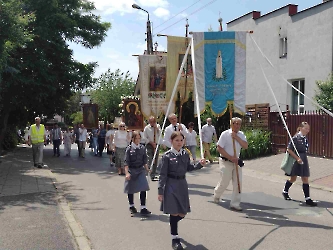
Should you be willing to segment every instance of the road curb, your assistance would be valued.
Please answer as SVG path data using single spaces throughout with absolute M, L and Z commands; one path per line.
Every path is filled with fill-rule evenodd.
M 75 215 L 71 210 L 70 205 L 66 198 L 65 197 L 64 192 L 61 188 L 57 183 L 56 175 L 48 168 L 50 172 L 50 178 L 51 178 L 59 196 L 58 204 L 59 204 L 64 214 L 66 220 L 71 230 L 71 231 L 76 243 L 79 250 L 92 250 L 91 244 L 81 225 L 75 217 Z

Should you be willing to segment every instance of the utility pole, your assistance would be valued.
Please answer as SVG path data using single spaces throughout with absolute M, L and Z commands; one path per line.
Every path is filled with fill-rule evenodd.
M 218 21 L 220 25 L 220 29 L 218 30 L 223 31 L 223 28 L 222 23 L 223 19 L 221 17 L 221 12 L 219 12 L 219 17 Z
M 151 23 L 149 19 L 149 13 L 147 12 L 148 13 L 147 28 L 147 54 L 152 55 L 153 53 L 153 44 L 151 30 Z
M 149 17 L 149 12 L 146 10 L 142 8 L 136 4 L 134 4 L 133 3 L 132 8 L 144 11 L 148 14 L 147 26 L 146 31 L 146 36 L 147 36 L 145 40 L 146 40 L 147 46 L 147 53 L 148 55 L 152 55 L 153 53 L 153 44 L 151 30 L 151 23 Z

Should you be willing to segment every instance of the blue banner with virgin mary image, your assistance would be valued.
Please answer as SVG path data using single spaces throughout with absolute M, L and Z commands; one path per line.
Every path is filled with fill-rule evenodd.
M 210 104 L 212 110 L 215 115 L 219 116 L 224 114 L 228 108 L 228 104 L 234 104 L 234 108 L 241 112 L 245 112 L 246 76 L 246 32 L 239 32 L 228 31 L 224 32 L 203 32 L 193 33 L 195 69 L 196 80 L 200 111 L 204 110 L 206 103 Z

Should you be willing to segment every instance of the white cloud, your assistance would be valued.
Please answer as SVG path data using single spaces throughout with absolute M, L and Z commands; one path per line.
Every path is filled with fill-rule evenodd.
M 118 12 L 121 14 L 129 13 L 133 12 L 132 4 L 135 3 L 133 0 L 114 0 L 110 1 L 100 0 L 90 0 L 95 3 L 95 6 L 97 10 L 107 14 L 110 14 Z
M 159 8 L 168 7 L 169 4 L 167 0 L 139 0 L 135 1 L 131 0 L 112 0 L 108 1 L 104 0 L 90 0 L 95 3 L 95 6 L 97 10 L 103 12 L 101 13 L 108 14 L 119 13 L 123 15 L 127 13 L 131 13 L 135 11 L 132 7 L 132 4 L 137 4 L 141 7 L 143 8 L 148 7 L 157 7 Z
M 185 12 L 182 13 L 178 15 L 183 18 L 184 18 L 188 16 L 189 15 Z
M 114 59 L 118 59 L 119 57 L 119 55 L 115 54 L 110 54 L 106 55 L 107 58 Z
M 158 8 L 153 12 L 155 16 L 157 16 L 158 17 L 166 20 L 170 15 L 170 14 L 169 10 L 160 7 Z
M 138 48 L 140 51 L 140 53 L 143 53 L 145 49 L 146 51 L 147 49 L 147 43 L 142 43 L 140 44 L 139 44 L 135 47 Z
M 169 4 L 167 0 L 139 0 L 139 2 L 142 6 L 143 8 L 143 6 L 150 7 L 167 7 Z
M 140 53 L 143 53 L 146 49 L 147 51 L 147 45 L 146 43 L 143 43 L 139 44 L 135 47 L 139 49 Z M 163 46 L 159 44 L 157 48 L 158 51 L 166 51 L 166 48 Z M 153 50 L 155 50 L 155 44 L 153 44 Z
M 164 51 L 162 52 L 166 51 L 166 48 L 164 46 L 160 45 L 158 45 L 158 49 L 156 50 L 160 51 Z

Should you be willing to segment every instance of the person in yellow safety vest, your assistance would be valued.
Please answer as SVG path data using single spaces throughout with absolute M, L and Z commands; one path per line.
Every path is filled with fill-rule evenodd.
M 33 156 L 34 166 L 40 168 L 42 168 L 44 164 L 43 163 L 43 154 L 44 144 L 46 141 L 46 133 L 45 128 L 43 124 L 40 124 L 41 120 L 40 117 L 36 117 L 35 120 L 35 124 L 31 125 L 31 126 L 28 133 L 28 145 L 32 145 Z

